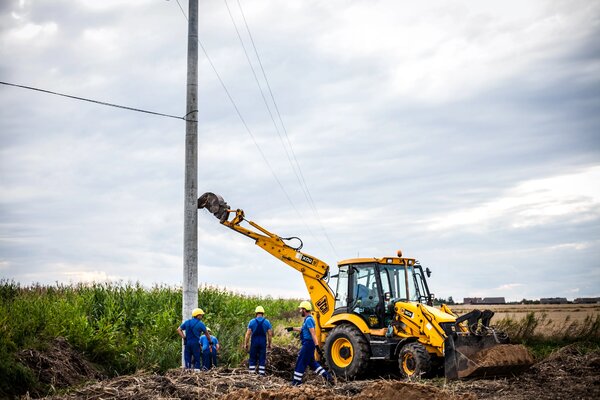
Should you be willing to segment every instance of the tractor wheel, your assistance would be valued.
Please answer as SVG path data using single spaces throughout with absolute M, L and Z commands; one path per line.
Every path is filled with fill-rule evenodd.
M 428 374 L 431 370 L 431 357 L 423 345 L 417 342 L 413 342 L 405 345 L 401 350 L 399 356 L 399 366 L 402 377 L 410 379 L 419 378 Z
M 369 345 L 366 338 L 354 325 L 343 324 L 334 328 L 329 334 L 325 342 L 325 359 L 330 370 L 337 376 L 346 379 L 353 379 L 363 374 L 369 365 L 370 355 Z

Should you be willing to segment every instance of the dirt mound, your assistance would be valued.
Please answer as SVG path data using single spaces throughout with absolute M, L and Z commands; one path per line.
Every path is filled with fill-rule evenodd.
M 534 368 L 539 372 L 551 374 L 556 374 L 557 372 L 578 373 L 587 367 L 592 367 L 599 362 L 600 354 L 598 351 L 585 354 L 581 347 L 575 344 L 566 346 L 550 354 L 547 358 L 536 364 Z
M 486 367 L 500 365 L 500 366 L 509 365 L 524 365 L 522 364 L 532 365 L 534 361 L 533 357 L 526 347 L 522 345 L 500 344 L 484 350 L 476 354 L 472 360 L 481 366 Z
M 237 400 L 241 399 L 254 400 L 311 400 L 315 399 L 324 400 L 346 400 L 350 397 L 335 394 L 329 389 L 316 388 L 314 387 L 306 386 L 301 388 L 297 387 L 284 387 L 277 391 L 269 390 L 253 390 L 245 389 L 233 391 L 224 395 L 219 398 L 221 400 Z
M 367 387 L 355 398 L 358 400 L 368 400 L 372 399 L 385 400 L 405 399 L 420 400 L 475 400 L 476 398 L 474 395 L 464 394 L 460 396 L 454 395 L 436 387 L 425 384 L 401 382 L 402 381 L 378 381 Z
M 294 369 L 299 349 L 294 346 L 289 345 L 287 346 L 273 346 L 267 355 L 267 361 L 266 370 L 268 374 L 291 380 L 292 372 Z
M 518 374 L 527 369 L 534 363 L 534 358 L 526 347 L 521 345 L 501 344 L 480 351 L 470 356 L 463 354 L 459 365 L 459 377 L 463 378 L 466 377 L 495 376 L 506 376 Z
M 462 381 L 450 383 L 448 388 L 459 393 L 474 393 L 481 399 L 487 399 L 526 400 L 534 398 L 538 400 L 566 398 L 575 399 L 600 399 L 600 376 L 598 369 L 600 362 L 600 351 L 585 352 L 579 345 L 571 345 L 558 350 L 542 361 L 532 366 L 529 371 L 515 377 L 504 379 L 483 379 L 471 381 Z
M 57 388 L 63 388 L 76 385 L 86 381 L 101 379 L 105 378 L 103 374 L 68 343 L 67 339 L 59 337 L 53 340 L 48 349 L 44 350 L 31 349 L 23 350 L 17 354 L 20 362 L 32 370 L 41 383 Z
M 267 351 L 267 356 L 266 371 L 267 375 L 272 375 L 287 379 L 291 379 L 297 357 L 299 351 L 298 347 L 291 345 L 286 346 L 273 346 L 272 349 Z M 247 358 L 240 364 L 240 368 L 247 369 L 248 365 L 248 360 Z

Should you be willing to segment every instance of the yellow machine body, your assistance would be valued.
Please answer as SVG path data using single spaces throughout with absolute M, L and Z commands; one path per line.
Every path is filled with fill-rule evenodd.
M 324 360 L 331 371 L 342 377 L 353 379 L 364 374 L 372 363 L 387 360 L 398 360 L 400 373 L 404 377 L 426 376 L 439 367 L 443 367 L 446 375 L 450 379 L 476 375 L 479 370 L 473 360 L 477 353 L 500 343 L 498 336 L 489 326 L 490 314 L 486 311 L 458 317 L 446 304 L 438 308 L 432 306 L 433 296 L 429 292 L 423 270 L 415 259 L 403 257 L 400 252 L 397 257 L 347 259 L 338 263 L 338 289 L 335 294 L 328 284 L 329 266 L 321 260 L 301 251 L 302 246 L 292 247 L 284 242 L 295 238 L 283 238 L 246 219 L 243 210 L 231 210 L 221 197 L 212 193 L 206 193 L 198 199 L 198 207 L 208 209 L 227 227 L 254 240 L 257 246 L 301 273 L 313 306 L 312 314 L 316 321 L 316 333 L 324 352 Z M 531 355 L 523 354 L 522 360 L 506 364 L 504 370 L 514 370 L 531 365 Z M 367 272 L 374 277 L 370 289 L 363 285 L 363 297 L 359 299 L 361 284 L 356 284 Z M 347 285 L 340 286 L 340 278 L 344 271 Z M 366 304 L 375 297 L 379 300 L 374 304 Z M 503 373 L 501 368 L 493 370 L 498 374 Z M 240 225 L 245 221 L 250 227 Z

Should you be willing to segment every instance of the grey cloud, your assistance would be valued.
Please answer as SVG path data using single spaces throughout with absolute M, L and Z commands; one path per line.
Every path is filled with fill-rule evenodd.
M 467 94 L 431 102 L 392 90 L 390 64 L 400 59 L 383 56 L 338 58 L 336 48 L 323 49 L 318 42 L 340 22 L 335 17 L 340 4 L 297 5 L 244 3 L 247 16 L 304 175 L 338 255 L 332 254 L 291 170 L 223 6 L 207 2 L 201 10 L 201 38 L 276 173 L 304 217 L 304 223 L 290 205 L 233 110 L 207 62 L 200 57 L 200 151 L 199 190 L 221 193 L 233 207 L 244 207 L 249 217 L 282 235 L 301 235 L 306 251 L 334 265 L 337 258 L 393 254 L 398 247 L 433 268 L 436 295 L 461 297 L 477 290 L 492 292 L 502 285 L 522 284 L 517 294 L 527 297 L 563 295 L 578 287 L 581 295 L 598 293 L 585 274 L 595 266 L 596 246 L 574 250 L 560 245 L 587 242 L 598 235 L 598 209 L 585 221 L 571 221 L 571 213 L 541 226 L 514 229 L 503 224 L 481 235 L 461 228 L 450 232 L 430 232 L 424 220 L 491 202 L 524 181 L 568 174 L 598 164 L 598 105 L 600 93 L 593 71 L 598 59 L 593 28 L 535 48 L 544 56 L 523 54 L 527 65 L 510 76 L 490 76 Z M 0 199 L 0 262 L 9 261 L 0 274 L 27 282 L 31 275 L 53 281 L 47 269 L 59 266 L 63 278 L 71 271 L 100 271 L 112 276 L 173 284 L 180 282 L 183 190 L 183 123 L 2 87 L 0 91 L 0 188 L 7 191 Z M 0 71 L 3 77 L 66 92 L 179 115 L 183 114 L 185 90 L 185 21 L 174 1 L 144 6 L 139 14 L 135 5 L 91 11 L 80 4 L 34 2 L 25 17 L 37 23 L 56 21 L 59 30 L 42 47 L 30 49 L 11 44 L 1 53 Z M 201 211 L 199 255 L 202 281 L 223 286 L 263 288 L 269 293 L 292 281 L 293 290 L 304 290 L 293 272 Z M 103 44 L 115 47 L 112 54 L 85 47 L 84 30 L 100 28 L 117 33 L 118 40 Z M 476 17 L 465 26 L 467 41 L 499 34 Z M 582 17 L 560 2 L 557 8 L 573 27 Z M 554 265 L 556 258 L 577 260 L 567 276 Z M 1 15 L 3 27 L 16 25 L 5 6 Z M 439 14 L 419 19 L 425 26 Z M 505 25 L 503 33 L 524 27 Z M 507 268 L 520 279 L 507 279 Z

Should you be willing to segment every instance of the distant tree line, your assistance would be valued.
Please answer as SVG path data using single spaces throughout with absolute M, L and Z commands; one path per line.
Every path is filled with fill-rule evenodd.
M 446 299 L 447 298 L 434 298 L 434 305 L 439 305 L 437 306 L 444 304 L 450 305 L 454 305 L 456 304 L 452 296 L 450 296 Z

